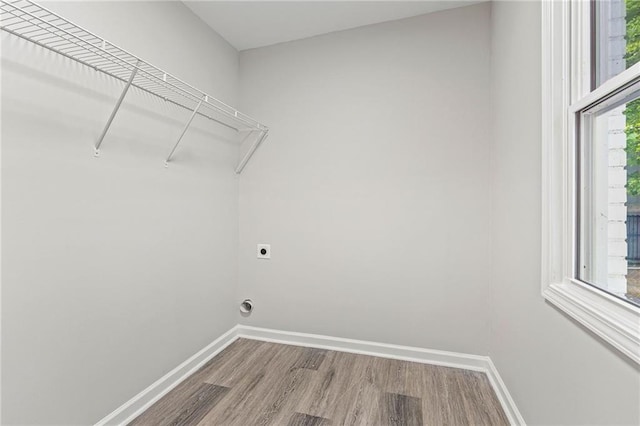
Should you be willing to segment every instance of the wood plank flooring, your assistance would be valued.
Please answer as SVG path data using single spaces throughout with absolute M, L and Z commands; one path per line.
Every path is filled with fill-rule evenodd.
M 133 426 L 151 425 L 155 426 L 272 425 L 296 426 L 364 425 L 508 425 L 508 421 L 485 374 L 471 371 L 326 350 L 239 339 L 233 343 L 129 424 Z

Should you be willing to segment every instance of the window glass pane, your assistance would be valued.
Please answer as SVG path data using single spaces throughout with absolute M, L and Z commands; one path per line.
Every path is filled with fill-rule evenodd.
M 640 0 L 597 0 L 592 2 L 592 24 L 596 26 L 592 34 L 592 89 L 640 61 Z
M 579 181 L 580 185 L 579 202 L 579 247 L 578 278 L 640 307 L 640 89 L 632 87 L 612 98 L 583 112 L 581 118 Z

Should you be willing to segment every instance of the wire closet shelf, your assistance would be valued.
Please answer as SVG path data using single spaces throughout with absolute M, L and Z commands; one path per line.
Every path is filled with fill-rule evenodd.
M 100 137 L 95 145 L 96 155 L 109 128 L 129 88 L 133 87 L 182 108 L 191 111 L 191 115 L 175 145 L 164 163 L 169 161 L 196 114 L 239 132 L 255 132 L 256 139 L 236 168 L 236 172 L 240 173 L 259 144 L 266 138 L 269 128 L 258 121 L 172 75 L 162 70 L 53 12 L 29 0 L 0 0 L 0 29 L 64 56 L 108 75 L 125 83 L 125 87 Z

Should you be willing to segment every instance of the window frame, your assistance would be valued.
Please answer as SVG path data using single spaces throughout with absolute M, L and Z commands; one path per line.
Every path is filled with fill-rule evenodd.
M 561 1 L 543 0 L 542 5 L 542 244 L 542 296 L 548 301 L 640 365 L 640 308 L 576 279 L 578 217 L 577 143 L 579 135 L 577 130 L 578 116 L 582 110 L 618 90 L 621 86 L 640 79 L 640 64 L 637 64 L 591 91 L 591 2 L 576 0 Z

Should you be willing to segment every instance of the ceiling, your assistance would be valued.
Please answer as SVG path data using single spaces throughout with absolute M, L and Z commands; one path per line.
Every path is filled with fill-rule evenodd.
M 185 5 L 237 49 L 243 50 L 285 42 L 376 23 L 400 19 L 481 2 L 479 1 L 440 0 L 442 1 L 184 1 Z

